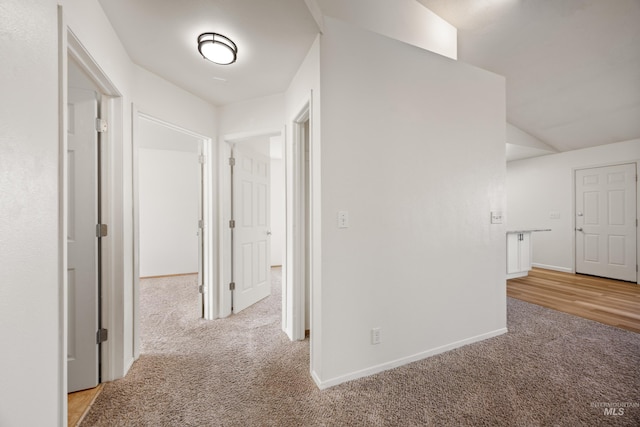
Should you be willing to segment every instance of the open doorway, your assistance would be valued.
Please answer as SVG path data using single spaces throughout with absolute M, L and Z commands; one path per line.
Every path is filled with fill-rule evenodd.
M 292 139 L 287 156 L 287 226 L 287 233 L 286 258 L 289 263 L 285 283 L 285 291 L 286 297 L 283 303 L 285 315 L 283 319 L 283 328 L 292 340 L 302 340 L 310 335 L 312 326 L 311 311 L 313 266 L 312 259 L 312 226 L 313 222 L 312 209 L 312 162 L 311 113 L 309 100 L 299 111 L 292 122 Z
M 283 263 L 284 231 L 284 163 L 282 159 L 282 139 L 280 130 L 260 133 L 229 135 L 224 138 L 227 151 L 223 157 L 229 160 L 222 180 L 223 184 L 222 192 L 225 208 L 223 226 L 228 225 L 225 229 L 222 254 L 228 254 L 222 264 L 228 266 L 222 281 L 223 303 L 221 309 L 222 316 L 240 312 L 271 294 L 271 268 L 281 269 Z
M 100 359 L 101 339 L 96 340 L 96 330 L 100 339 L 101 251 L 102 232 L 100 227 L 101 221 L 101 185 L 100 174 L 101 164 L 100 135 L 95 123 L 100 116 L 101 92 L 73 58 L 68 59 L 66 176 L 67 186 L 66 208 L 67 248 L 67 316 L 68 320 L 67 343 L 68 393 L 95 387 L 100 383 Z
M 122 156 L 118 156 L 122 147 L 122 99 L 120 93 L 84 48 L 72 31 L 62 25 L 62 38 L 65 49 L 60 51 L 61 119 L 60 169 L 61 173 L 60 218 L 61 268 L 65 273 L 61 280 L 64 298 L 60 302 L 60 310 L 64 315 L 64 332 L 61 338 L 63 374 L 66 378 L 62 383 L 61 395 L 88 388 L 121 375 L 116 360 L 121 359 L 125 351 L 123 332 L 114 326 L 117 319 L 121 318 L 124 307 L 113 302 L 113 297 L 125 284 L 114 279 L 120 271 L 113 260 L 121 242 L 117 236 L 123 225 L 114 201 L 122 198 L 121 188 L 114 184 L 115 170 L 122 169 Z M 74 365 L 83 366 L 79 371 Z
M 215 227 L 210 227 L 212 213 L 210 139 L 143 113 L 136 111 L 134 126 L 134 291 L 134 304 L 136 315 L 134 319 L 135 355 L 140 355 L 140 279 L 179 276 L 192 277 L 195 289 L 200 293 L 198 306 L 201 317 L 215 318 L 216 294 L 212 292 L 214 272 L 211 256 Z

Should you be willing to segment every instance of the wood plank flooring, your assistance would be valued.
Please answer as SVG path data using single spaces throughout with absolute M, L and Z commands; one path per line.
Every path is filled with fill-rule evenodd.
M 507 280 L 507 295 L 511 297 L 613 326 L 640 333 L 640 285 L 631 283 L 602 278 L 534 268 L 526 277 Z
M 102 390 L 103 384 L 99 384 L 98 386 L 92 389 L 80 391 L 68 394 L 68 426 L 73 427 L 77 426 L 91 405 Z

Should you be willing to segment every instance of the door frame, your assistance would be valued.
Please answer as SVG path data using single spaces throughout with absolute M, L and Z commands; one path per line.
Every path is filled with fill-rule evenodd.
M 133 276 L 134 332 L 134 354 L 136 359 L 140 353 L 140 308 L 139 291 L 140 271 L 139 176 L 140 124 L 140 120 L 145 120 L 199 140 L 202 144 L 202 154 L 206 158 L 202 168 L 200 196 L 200 206 L 204 223 L 202 231 L 202 261 L 201 268 L 203 291 L 204 318 L 208 320 L 216 319 L 218 315 L 218 301 L 215 283 L 215 256 L 213 252 L 215 247 L 216 231 L 214 215 L 213 180 L 213 171 L 214 163 L 212 155 L 212 139 L 208 137 L 150 115 L 139 110 L 135 104 L 132 107 L 133 182 Z
M 636 177 L 640 174 L 640 160 L 638 159 L 626 161 L 627 160 L 622 160 L 600 164 L 580 166 L 572 168 L 572 219 L 571 223 L 572 237 L 572 243 L 571 247 L 573 264 L 571 273 L 576 274 L 577 270 L 577 266 L 576 235 L 575 230 L 577 226 L 576 221 L 576 216 L 577 212 L 576 207 L 576 172 L 580 170 L 605 167 L 616 166 L 627 164 L 635 164 L 636 170 Z M 636 226 L 636 264 L 640 266 L 640 227 Z M 638 184 L 638 179 L 636 178 L 636 219 L 640 214 L 640 187 Z M 640 273 L 636 272 L 636 284 L 640 285 Z
M 122 230 L 122 216 L 117 214 L 123 208 L 113 202 L 123 198 L 122 188 L 117 185 L 118 177 L 115 171 L 122 169 L 123 126 L 122 121 L 123 102 L 121 94 L 71 30 L 66 24 L 62 7 L 58 7 L 59 27 L 59 108 L 60 112 L 59 131 L 59 207 L 60 296 L 59 306 L 60 342 L 60 362 L 61 413 L 66 414 L 67 408 L 66 397 L 68 390 L 67 381 L 68 309 L 67 305 L 68 293 L 68 285 L 66 275 L 68 263 L 68 253 L 66 245 L 68 211 L 67 204 L 68 196 L 67 130 L 68 110 L 67 103 L 68 81 L 68 61 L 70 56 L 96 85 L 101 96 L 101 118 L 106 119 L 109 124 L 108 131 L 100 135 L 101 218 L 103 223 L 109 225 L 109 234 L 101 240 L 101 264 L 102 294 L 98 296 L 101 309 L 101 326 L 109 330 L 109 339 L 102 343 L 100 351 L 101 358 L 100 375 L 102 382 L 113 380 L 124 373 L 125 333 L 117 327 L 118 319 L 124 318 L 124 305 L 115 303 L 116 297 L 122 290 L 123 285 L 114 278 L 124 275 L 123 266 L 116 263 L 117 255 L 122 252 L 122 236 L 113 230 Z
M 284 305 L 283 310 L 283 328 L 291 340 L 305 340 L 305 334 L 306 280 L 310 279 L 309 289 L 311 293 L 313 278 L 313 259 L 311 243 L 307 237 L 314 221 L 313 216 L 312 180 L 313 168 L 311 96 L 309 97 L 297 111 L 291 122 L 291 141 L 290 148 L 286 152 L 285 166 L 288 173 L 286 174 L 287 232 L 285 258 L 291 265 L 285 276 L 285 288 L 283 292 Z M 309 172 L 305 167 L 305 150 L 304 143 L 309 145 Z M 305 137 L 304 125 L 309 122 L 308 141 Z M 309 201 L 309 222 L 307 225 L 307 196 Z M 309 256 L 309 273 L 307 270 L 306 261 L 307 251 Z M 313 300 L 308 308 L 312 311 Z M 309 316 L 311 323 L 314 316 Z
M 232 295 L 229 285 L 231 281 L 232 244 L 229 223 L 232 211 L 231 202 L 231 171 L 229 161 L 234 144 L 257 137 L 272 137 L 285 135 L 284 129 L 262 129 L 260 130 L 232 133 L 224 135 L 220 138 L 221 142 L 218 146 L 219 151 L 218 155 L 219 161 L 218 192 L 219 196 L 218 207 L 218 233 L 219 237 L 218 242 L 218 299 L 219 303 L 218 310 L 218 317 L 223 318 L 231 315 Z M 285 264 L 282 269 L 285 270 Z

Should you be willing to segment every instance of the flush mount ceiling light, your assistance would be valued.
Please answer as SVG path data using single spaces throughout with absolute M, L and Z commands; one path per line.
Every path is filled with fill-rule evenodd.
M 217 33 L 203 33 L 198 38 L 198 49 L 201 55 L 206 59 L 217 64 L 224 65 L 230 64 L 236 61 L 237 57 L 237 47 L 234 42 L 225 36 Z

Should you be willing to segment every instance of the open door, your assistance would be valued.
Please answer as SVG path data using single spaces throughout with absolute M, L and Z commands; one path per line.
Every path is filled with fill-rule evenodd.
M 636 164 L 623 164 L 611 166 L 577 170 L 575 174 L 576 192 L 575 196 L 576 232 L 576 272 L 620 280 L 636 282 L 637 278 L 636 253 Z
M 68 173 L 68 234 L 67 238 L 68 258 L 67 274 L 68 278 L 68 345 L 67 349 L 68 377 L 68 392 L 96 387 L 99 382 L 99 347 L 97 333 L 99 326 L 98 318 L 99 260 L 99 226 L 99 184 L 98 173 L 99 157 L 98 134 L 96 128 L 96 120 L 98 116 L 98 93 L 88 89 L 78 89 L 70 87 L 68 97 L 68 150 L 67 155 Z
M 232 311 L 237 313 L 264 298 L 270 295 L 270 187 L 270 158 L 236 143 L 232 151 L 232 188 L 232 292 Z

